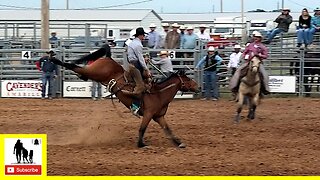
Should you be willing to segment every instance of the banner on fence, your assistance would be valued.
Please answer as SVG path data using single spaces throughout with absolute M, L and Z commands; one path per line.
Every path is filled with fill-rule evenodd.
M 271 92 L 286 93 L 295 93 L 296 91 L 296 77 L 294 76 L 269 76 L 269 84 L 270 90 Z
M 91 97 L 92 86 L 92 82 L 64 82 L 63 87 L 63 97 Z M 110 94 L 106 89 L 106 87 L 102 85 L 101 89 L 102 93 L 102 97 L 105 97 Z
M 42 84 L 40 80 L 2 80 L 1 83 L 1 97 L 19 97 L 17 98 L 26 97 L 37 98 L 41 98 L 41 96 Z

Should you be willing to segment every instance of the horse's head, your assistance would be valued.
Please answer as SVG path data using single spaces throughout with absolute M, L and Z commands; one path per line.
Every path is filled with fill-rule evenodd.
M 255 57 L 250 61 L 250 69 L 252 73 L 256 74 L 259 70 L 259 68 L 261 61 L 259 58 Z
M 180 70 L 175 73 L 178 76 L 181 83 L 181 86 L 179 90 L 183 92 L 187 92 L 189 91 L 197 93 L 201 92 L 200 91 L 198 85 L 194 80 L 188 77 L 185 73 L 185 71 L 181 70 Z

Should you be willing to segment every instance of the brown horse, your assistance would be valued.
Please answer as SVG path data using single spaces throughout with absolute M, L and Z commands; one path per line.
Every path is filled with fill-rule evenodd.
M 247 117 L 252 120 L 255 118 L 255 111 L 257 106 L 259 102 L 259 97 L 261 84 L 259 72 L 259 67 L 261 62 L 258 58 L 254 57 L 249 63 L 248 68 L 246 75 L 240 80 L 240 84 L 238 93 L 237 114 L 234 121 L 239 122 L 240 120 L 240 115 L 244 101 L 245 97 L 248 97 L 249 103 L 249 112 Z
M 139 114 L 143 116 L 139 131 L 138 147 L 144 147 L 145 145 L 143 139 L 144 134 L 149 123 L 152 119 L 158 123 L 165 132 L 171 139 L 175 145 L 182 148 L 186 146 L 176 137 L 175 137 L 164 118 L 168 108 L 169 103 L 171 102 L 176 94 L 179 90 L 184 92 L 189 91 L 198 92 L 198 87 L 196 82 L 186 76 L 184 72 L 180 71 L 170 76 L 169 78 L 162 82 L 155 85 L 154 83 L 150 93 L 144 93 L 142 100 L 142 105 L 140 109 Z M 54 59 L 53 62 L 58 65 L 60 65 L 77 73 L 83 77 L 85 77 L 101 83 L 108 86 L 110 91 L 117 96 L 120 101 L 128 108 L 130 108 L 134 98 L 125 94 L 120 90 L 125 89 L 129 90 L 132 89 L 132 84 L 125 81 L 124 74 L 124 70 L 121 65 L 120 65 L 108 56 L 107 58 L 101 58 L 93 62 L 90 66 L 80 67 L 74 64 L 61 62 L 60 60 Z

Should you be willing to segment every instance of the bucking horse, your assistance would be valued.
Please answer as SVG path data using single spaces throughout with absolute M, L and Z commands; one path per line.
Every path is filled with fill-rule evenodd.
M 177 137 L 173 134 L 164 117 L 168 109 L 168 106 L 178 91 L 186 92 L 188 91 L 195 92 L 199 92 L 197 83 L 186 75 L 184 71 L 177 71 L 161 83 L 153 83 L 150 91 L 144 93 L 141 99 L 141 106 L 139 113 L 143 118 L 139 130 L 138 147 L 142 147 L 146 146 L 143 139 L 146 130 L 148 125 L 152 119 L 158 123 L 164 131 L 167 136 L 169 136 L 172 141 L 177 147 L 183 148 L 187 146 Z M 93 53 L 85 56 L 72 63 L 63 62 L 53 57 L 52 62 L 75 72 L 84 80 L 90 79 L 101 83 L 106 86 L 113 96 L 114 95 L 129 109 L 134 99 L 134 97 L 123 93 L 121 90 L 128 90 L 132 91 L 133 87 L 132 82 L 128 82 L 127 78 L 123 75 L 125 71 L 123 67 L 111 58 L 111 53 L 109 45 L 104 45 L 103 47 Z M 88 60 L 96 60 L 89 66 L 81 67 L 77 65 Z M 105 58 L 99 58 L 105 55 Z

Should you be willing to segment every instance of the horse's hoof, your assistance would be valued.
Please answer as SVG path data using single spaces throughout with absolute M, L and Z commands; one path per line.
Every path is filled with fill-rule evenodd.
M 147 145 L 143 143 L 138 143 L 138 147 L 141 148 L 148 146 Z
M 177 147 L 182 148 L 186 148 L 186 144 L 182 143 Z

